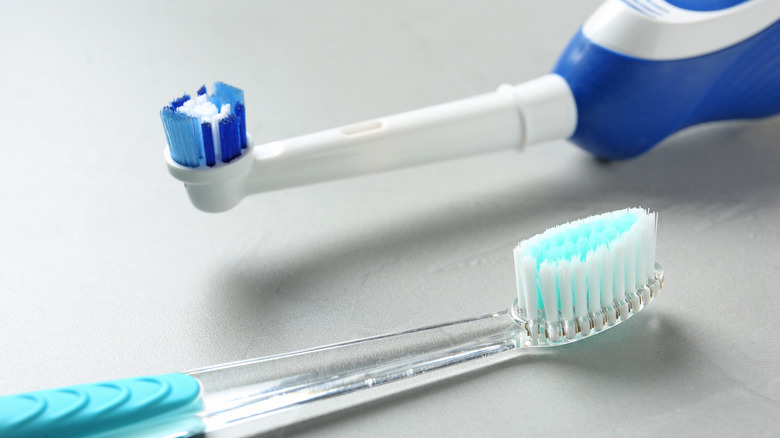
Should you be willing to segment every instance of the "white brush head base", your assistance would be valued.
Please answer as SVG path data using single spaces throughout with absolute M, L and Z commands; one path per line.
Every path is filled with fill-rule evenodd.
M 204 212 L 223 212 L 235 207 L 246 194 L 244 190 L 244 182 L 252 169 L 253 159 L 252 149 L 253 145 L 251 135 L 247 133 L 248 146 L 241 156 L 228 163 L 219 162 L 213 167 L 190 168 L 177 163 L 171 158 L 169 148 L 165 148 L 164 154 L 168 170 L 171 175 L 184 183 L 189 197 L 194 206 Z

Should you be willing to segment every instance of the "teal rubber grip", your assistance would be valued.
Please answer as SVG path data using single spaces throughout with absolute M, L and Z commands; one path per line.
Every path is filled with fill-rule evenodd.
M 104 435 L 108 436 L 139 435 L 128 431 L 140 424 L 154 425 L 156 429 L 163 423 L 181 423 L 182 416 L 192 416 L 203 409 L 199 398 L 200 384 L 195 378 L 185 374 L 176 373 L 154 376 L 150 376 L 79 385 L 0 397 L 0 437 L 31 438 L 65 438 Z M 125 427 L 126 433 L 118 434 Z

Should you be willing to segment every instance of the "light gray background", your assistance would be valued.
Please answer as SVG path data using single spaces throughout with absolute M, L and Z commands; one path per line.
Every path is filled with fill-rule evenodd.
M 512 247 L 519 240 L 560 222 L 637 204 L 660 212 L 658 260 L 666 269 L 666 289 L 646 312 L 615 330 L 538 358 L 516 361 L 278 433 L 326 436 L 537 436 L 717 434 L 772 435 L 780 431 L 780 296 L 776 288 L 780 269 L 780 119 L 702 127 L 682 133 L 638 160 L 603 165 L 563 140 L 532 148 L 523 154 L 507 152 L 254 196 L 226 214 L 208 215 L 192 208 L 180 183 L 167 175 L 162 156 L 164 137 L 157 111 L 171 98 L 218 79 L 245 89 L 249 129 L 259 143 L 490 91 L 503 82 L 518 83 L 548 72 L 565 44 L 600 1 L 353 1 L 175 2 L 0 2 L 0 162 L 0 394 L 152 373 L 167 373 L 427 325 L 507 308 L 514 295 Z

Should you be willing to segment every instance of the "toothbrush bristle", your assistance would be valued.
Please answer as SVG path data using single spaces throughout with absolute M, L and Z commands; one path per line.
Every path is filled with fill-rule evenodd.
M 242 102 L 236 102 L 234 111 L 238 119 L 239 127 L 240 142 L 241 148 L 246 148 L 247 146 L 246 127 L 245 108 Z
M 201 129 L 204 145 L 204 153 L 207 166 L 211 167 L 216 164 L 212 127 L 210 122 L 202 122 L 201 125 Z
M 655 279 L 655 246 L 657 215 L 641 208 L 633 208 L 590 217 L 553 228 L 520 243 L 514 250 L 517 278 L 519 309 L 530 324 L 541 329 L 548 337 L 566 336 L 570 337 L 585 335 L 595 323 L 597 330 L 601 319 L 606 326 L 613 325 L 617 319 L 625 319 L 638 305 L 638 293 Z
M 247 148 L 246 120 L 243 90 L 218 81 L 212 88 L 213 93 L 209 96 L 205 85 L 198 88 L 195 99 L 187 94 L 175 99 L 161 110 L 161 117 L 172 160 L 180 165 L 194 168 L 203 165 L 211 167 L 220 162 L 227 163 L 242 155 L 242 150 Z
M 222 161 L 226 163 L 241 155 L 240 139 L 238 119 L 235 114 L 231 113 L 227 116 L 219 121 L 219 132 L 222 155 Z
M 215 82 L 213 86 L 213 93 L 210 97 L 210 100 L 219 108 L 226 104 L 230 104 L 233 108 L 237 102 L 244 104 L 244 95 L 242 90 L 222 82 Z
M 171 158 L 176 162 L 184 166 L 191 167 L 197 167 L 200 160 L 200 152 L 203 141 L 198 121 L 196 118 L 188 116 L 169 107 L 164 107 L 160 114 L 167 140 L 170 147 Z
M 191 99 L 189 95 L 185 93 L 182 97 L 174 99 L 171 103 L 171 105 L 170 105 L 174 110 L 180 107 L 187 101 Z

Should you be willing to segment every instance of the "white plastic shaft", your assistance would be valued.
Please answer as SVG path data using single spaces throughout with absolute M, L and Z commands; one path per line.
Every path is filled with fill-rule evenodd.
M 513 148 L 520 150 L 527 145 L 571 136 L 575 130 L 577 118 L 575 102 L 568 84 L 559 76 L 551 74 L 517 86 L 502 85 L 497 91 L 465 99 L 256 146 L 248 153 L 230 163 L 206 169 L 191 169 L 176 164 L 168 157 L 169 169 L 173 176 L 185 182 L 192 202 L 201 210 L 215 212 L 224 211 L 233 207 L 246 195 L 461 157 Z

